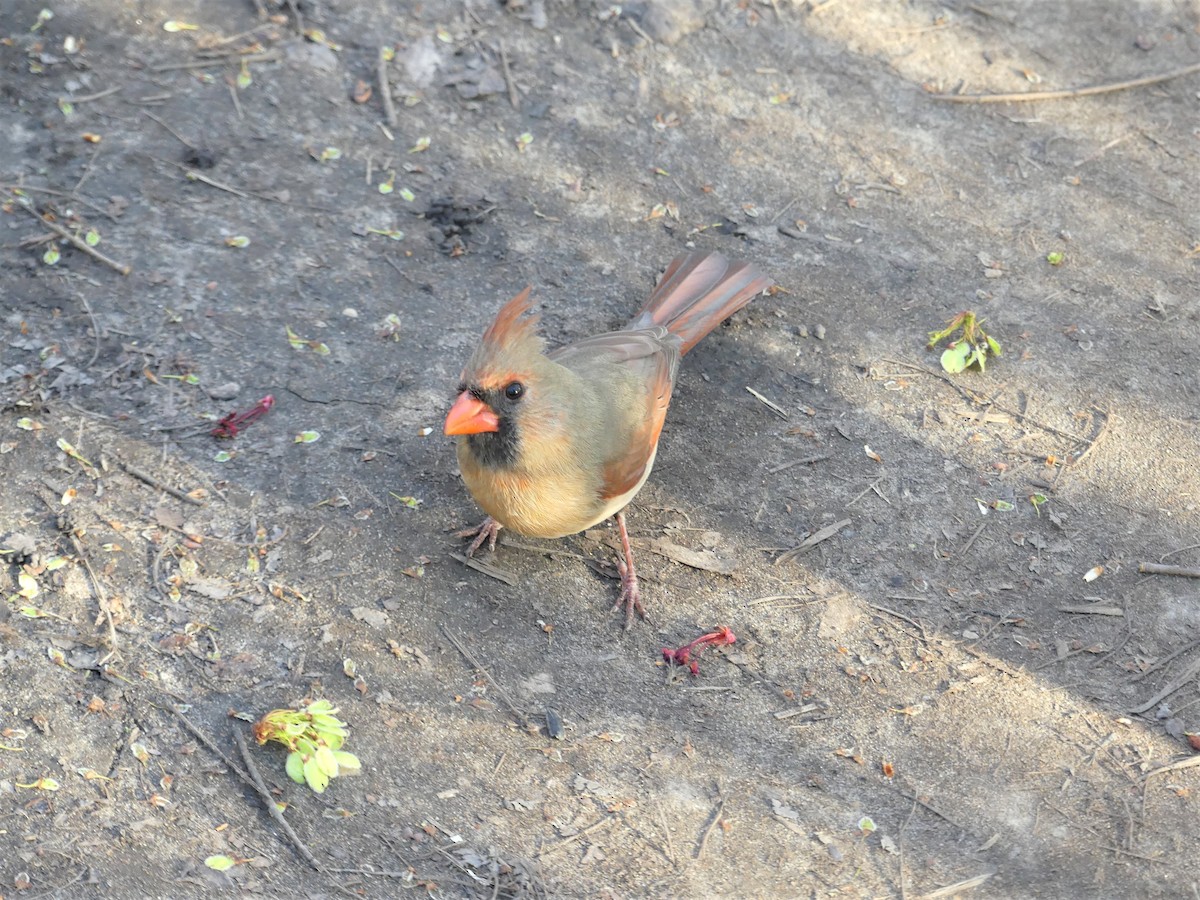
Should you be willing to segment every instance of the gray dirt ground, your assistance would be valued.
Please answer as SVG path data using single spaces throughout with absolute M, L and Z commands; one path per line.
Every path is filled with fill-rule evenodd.
M 1200 60 L 1200 5 L 1192 0 L 629 4 L 326 0 L 264 9 L 236 0 L 49 2 L 54 18 L 32 31 L 45 0 L 7 0 L 0 15 L 0 181 L 4 186 L 0 367 L 0 544 L 35 552 L 6 556 L 0 612 L 0 897 L 182 897 L 228 889 L 275 896 L 604 897 L 796 896 L 1195 897 L 1200 768 L 1156 769 L 1192 757 L 1182 732 L 1200 729 L 1200 602 L 1193 579 L 1138 574 L 1142 561 L 1200 567 L 1196 337 L 1200 316 L 1200 74 L 1086 98 L 1034 103 L 947 104 L 931 94 L 1055 90 L 1171 72 Z M 692 246 L 754 260 L 780 283 L 687 358 L 653 477 L 630 511 L 652 620 L 623 635 L 612 613 L 611 528 L 560 541 L 504 540 L 493 559 L 512 584 L 461 565 L 454 531 L 478 518 L 440 427 L 463 360 L 501 302 L 531 283 L 553 343 L 621 325 L 672 257 Z M 322 872 L 309 867 L 230 765 L 244 718 L 320 696 L 339 705 L 366 771 L 317 795 L 286 780 L 277 747 L 253 755 Z M 943 376 L 925 335 L 965 308 L 981 313 L 1006 352 L 983 373 Z M 718 624 L 738 634 L 730 654 L 704 657 L 699 678 L 671 676 L 659 655 Z M 57 265 L 41 260 L 55 234 L 19 205 L 14 186 L 71 234 L 94 228 L 127 277 L 60 240 Z M 213 419 L 272 394 L 276 407 L 230 442 L 210 437 Z M 649 549 L 657 538 L 733 563 L 732 576 L 682 566 Z M 376 67 L 381 44 L 399 48 L 388 68 L 397 124 L 385 131 Z M 839 522 L 835 534 L 777 565 L 780 552 Z M 565 740 L 545 735 L 547 707 L 565 719 Z M 338 48 L 298 36 L 296 12 Z M 215 853 L 241 861 L 224 874 L 203 865 Z M 40 593 L 18 598 L 22 560 Z M 94 465 L 90 470 L 58 449 L 62 438 Z M 748 387 L 783 407 L 780 419 Z

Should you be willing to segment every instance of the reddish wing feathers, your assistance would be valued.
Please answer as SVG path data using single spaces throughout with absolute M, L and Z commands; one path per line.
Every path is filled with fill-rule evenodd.
M 773 281 L 752 265 L 742 261 L 731 263 L 719 253 L 696 253 L 676 258 L 667 268 L 659 284 L 643 308 L 628 327 L 634 329 L 654 325 L 662 325 L 683 340 L 682 353 L 686 353 L 719 324 L 747 303 L 756 295 L 772 286 Z
M 645 476 L 646 467 L 655 451 L 666 417 L 673 385 L 673 377 L 669 366 L 664 364 L 658 368 L 654 382 L 650 387 L 650 407 L 643 423 L 635 430 L 630 450 L 620 459 L 614 461 L 605 466 L 601 499 L 608 500 L 621 496 L 634 489 Z
M 627 327 L 626 332 L 658 326 L 664 327 L 683 342 L 678 354 L 683 355 L 725 319 L 772 285 L 774 281 L 746 262 L 731 262 L 716 252 L 690 254 L 678 257 L 668 265 L 660 282 L 640 312 Z M 663 341 L 661 351 L 654 355 L 659 364 L 648 374 L 650 405 L 643 424 L 637 430 L 629 452 L 621 459 L 609 464 L 605 469 L 603 499 L 612 499 L 634 489 L 642 479 L 661 434 L 672 391 L 678 360 L 673 347 Z M 614 338 L 623 333 L 618 332 L 607 337 Z

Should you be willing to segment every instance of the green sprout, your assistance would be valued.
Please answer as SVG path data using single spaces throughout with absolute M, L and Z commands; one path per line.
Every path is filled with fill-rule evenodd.
M 956 374 L 976 364 L 981 372 L 985 369 L 986 358 L 990 355 L 996 357 L 1001 356 L 1001 347 L 998 341 L 986 334 L 982 327 L 982 320 L 976 318 L 975 313 L 971 311 L 964 311 L 955 316 L 944 329 L 930 333 L 927 347 L 931 350 L 939 343 L 961 328 L 962 334 L 958 339 L 952 341 L 941 357 L 941 365 L 946 372 Z
M 353 754 L 340 750 L 347 736 L 347 725 L 334 715 L 338 710 L 327 700 L 317 700 L 301 710 L 277 709 L 268 713 L 253 726 L 254 737 L 260 745 L 273 741 L 283 744 L 290 751 L 286 761 L 286 770 L 289 777 L 297 783 L 305 783 L 317 793 L 323 792 L 333 778 L 343 775 L 353 775 L 361 772 L 361 763 Z

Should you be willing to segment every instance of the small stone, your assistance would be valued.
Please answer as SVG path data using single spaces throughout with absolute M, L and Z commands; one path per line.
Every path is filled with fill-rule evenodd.
M 342 315 L 347 318 L 354 319 L 358 317 L 359 313 L 355 308 L 351 307 L 347 307 L 342 310 Z
M 210 398 L 223 401 L 233 399 L 238 396 L 241 390 L 240 385 L 236 382 L 228 382 L 208 389 L 207 392 Z
M 826 334 L 826 330 L 825 326 L 821 324 L 817 324 L 814 328 L 814 336 L 819 340 L 824 341 Z

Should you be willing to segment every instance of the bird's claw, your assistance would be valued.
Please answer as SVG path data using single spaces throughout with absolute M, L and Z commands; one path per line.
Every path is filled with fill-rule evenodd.
M 625 615 L 624 630 L 628 630 L 632 623 L 635 610 L 643 620 L 647 619 L 644 607 L 640 598 L 640 589 L 636 573 L 632 572 L 623 560 L 618 559 L 617 565 L 621 580 L 621 589 L 617 600 L 611 611 L 615 612 L 624 609 Z
M 456 533 L 456 537 L 463 538 L 473 537 L 471 544 L 467 547 L 465 554 L 468 558 L 472 557 L 486 541 L 489 551 L 494 552 L 499 533 L 503 526 L 496 520 L 489 516 L 476 527 L 465 529 Z

